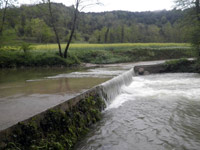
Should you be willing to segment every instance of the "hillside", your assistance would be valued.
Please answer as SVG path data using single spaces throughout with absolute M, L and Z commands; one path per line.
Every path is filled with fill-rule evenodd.
M 186 31 L 187 27 L 183 25 L 181 21 L 180 21 L 183 17 L 184 11 L 174 9 L 170 11 L 162 10 L 164 11 L 146 12 L 135 12 L 117 11 L 97 13 L 80 13 L 77 27 L 73 41 L 76 42 L 103 43 L 110 43 L 143 42 L 187 42 L 188 39 L 185 38 Z M 0 37 L 1 43 L 7 43 L 6 41 L 16 39 L 19 41 L 23 40 L 24 41 L 34 43 L 55 43 L 55 39 L 54 34 L 52 30 L 48 13 L 47 9 L 47 5 L 43 4 L 39 4 L 37 5 L 29 5 L 31 6 L 24 5 L 18 8 L 9 8 L 7 12 L 6 25 L 4 29 L 3 36 Z M 67 7 L 64 5 L 59 3 L 55 3 L 52 5 L 54 17 L 56 21 L 56 26 L 59 32 L 59 35 L 62 41 L 63 42 L 67 42 L 71 27 L 74 7 Z M 0 14 L 2 17 L 2 11 L 1 9 Z

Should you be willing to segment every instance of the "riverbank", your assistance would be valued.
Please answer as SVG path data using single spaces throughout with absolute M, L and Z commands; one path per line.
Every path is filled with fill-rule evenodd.
M 32 51 L 24 53 L 23 51 L 10 49 L 1 49 L 0 52 L 0 68 L 14 68 L 33 67 L 68 67 L 80 65 L 80 61 L 74 56 L 69 56 L 68 59 L 61 58 L 61 57 L 54 53 L 49 53 L 44 51 L 38 52 Z
M 72 44 L 69 51 L 69 56 L 67 59 L 61 58 L 58 54 L 57 49 L 55 44 L 45 45 L 36 45 L 32 47 L 32 49 L 26 51 L 20 50 L 17 48 L 9 47 L 5 47 L 0 49 L 0 68 L 10 68 L 33 67 L 70 67 L 79 65 L 82 63 L 103 64 L 122 63 L 128 62 L 149 61 L 154 60 L 175 59 L 182 58 L 195 57 L 189 44 L 167 43 L 139 43 L 135 44 L 127 43 L 125 44 Z
M 145 75 L 163 73 L 200 73 L 199 60 L 194 59 L 190 58 L 191 59 L 185 59 L 184 58 L 180 59 L 168 60 L 164 63 L 163 63 L 155 65 L 144 65 L 136 66 L 134 69 L 136 74 L 139 75 Z
M 67 128 L 64 129 L 68 130 L 68 127 L 66 127 L 66 124 L 62 124 L 62 120 L 60 123 L 60 118 L 66 115 L 66 110 L 64 110 L 64 113 L 59 111 L 48 111 L 44 118 L 38 122 L 38 119 L 32 118 L 34 119 L 29 119 L 29 123 L 27 124 L 19 124 L 18 123 L 17 128 L 14 128 L 16 132 L 12 133 L 10 138 L 14 138 L 11 140 L 8 138 L 6 142 L 7 149 L 11 148 L 16 149 L 17 147 L 23 149 L 37 149 L 42 147 L 44 149 L 54 148 L 61 149 L 71 149 L 69 148 L 65 148 L 69 146 L 73 147 L 73 142 L 75 143 L 81 136 L 77 135 L 79 138 L 76 138 L 74 142 L 73 140 L 74 136 L 72 134 L 72 139 L 68 139 L 69 134 L 71 134 L 71 131 L 70 133 L 65 135 L 61 138 L 56 136 L 59 134 L 61 136 L 60 131 L 63 132 L 61 131 L 59 126 L 58 128 L 59 129 L 55 128 L 54 123 L 56 124 L 57 122 Z M 46 124 L 50 124 L 51 127 L 54 132 L 49 132 L 48 136 L 46 138 L 46 131 L 43 131 L 43 130 L 42 126 L 35 125 L 35 121 L 41 125 Z M 107 94 L 104 94 L 104 96 L 108 95 L 108 92 L 112 93 L 114 93 L 109 91 L 111 90 L 115 90 L 112 86 L 108 85 L 113 83 L 107 82 L 107 84 L 104 84 L 104 90 Z M 125 82 L 124 78 L 118 77 L 114 80 L 121 83 Z M 82 100 L 79 102 L 83 102 L 85 101 L 82 97 L 80 100 L 81 95 L 80 94 L 79 98 L 74 98 L 71 102 L 73 103 L 75 99 L 75 101 Z M 164 63 L 162 62 L 151 62 L 150 65 Z M 94 104 L 92 100 L 98 98 L 98 96 L 94 96 L 93 98 L 90 97 L 92 101 L 92 105 Z M 128 79 L 130 75 L 125 74 L 121 77 L 124 77 Z M 92 76 L 94 75 L 88 72 L 84 72 L 88 75 Z M 109 74 L 110 73 L 117 69 L 116 68 L 112 68 L 115 70 L 109 70 Z M 58 106 L 66 106 L 64 101 L 64 103 L 63 103 Z M 79 131 L 74 130 L 72 131 L 78 134 L 79 134 Z M 81 107 L 74 107 L 79 111 Z M 81 123 L 82 118 L 78 120 L 81 122 L 77 122 L 77 124 Z M 120 88 L 122 85 L 117 83 L 116 83 Z M 49 120 L 49 114 L 53 116 Z M 146 65 L 141 63 L 136 65 Z M 88 97 L 85 97 L 86 101 L 87 101 L 88 101 Z M 60 77 L 60 76 L 55 76 L 52 78 Z M 38 116 L 44 115 L 44 113 L 42 113 Z M 77 72 L 73 75 L 78 75 Z M 83 72 L 81 72 L 82 77 L 83 76 Z M 77 118 L 75 116 L 75 123 Z M 63 73 L 62 77 L 67 77 L 68 76 L 63 76 Z M 131 66 L 134 67 L 133 63 Z M 70 112 L 73 111 L 74 110 L 70 110 Z M 97 119 L 98 117 L 98 113 L 97 113 Z M 24 136 L 26 134 L 29 136 Z M 64 145 L 67 143 L 69 145 Z M 111 88 L 107 89 L 106 87 Z M 99 70 L 98 68 L 98 72 L 99 74 Z M 86 130 L 84 130 L 84 134 Z M 30 133 L 29 131 L 31 131 L 31 135 Z M 116 89 L 117 92 L 118 90 Z M 93 111 L 92 114 L 94 113 Z M 82 131 L 80 134 L 81 135 Z M 0 138 L 3 139 L 5 138 Z M 26 144 L 21 144 L 24 143 Z

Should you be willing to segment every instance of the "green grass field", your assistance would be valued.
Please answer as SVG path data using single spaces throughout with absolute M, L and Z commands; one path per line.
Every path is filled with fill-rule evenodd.
M 70 50 L 78 50 L 82 49 L 89 50 L 111 50 L 118 49 L 116 50 L 131 49 L 148 48 L 182 48 L 186 48 L 190 47 L 190 44 L 186 43 L 123 43 L 105 44 L 73 44 L 73 42 L 70 46 Z M 54 50 L 58 49 L 58 48 L 57 44 L 41 44 L 37 45 L 34 45 L 35 49 L 38 50 Z M 65 48 L 66 44 L 63 44 L 61 46 L 63 50 Z
M 3 68 L 9 67 L 28 66 L 61 66 L 59 65 L 66 66 L 70 66 L 74 64 L 79 64 L 80 62 L 89 63 L 103 64 L 114 63 L 131 62 L 142 61 L 156 60 L 167 59 L 180 58 L 193 57 L 194 53 L 191 48 L 190 44 L 184 43 L 118 43 L 114 44 L 71 44 L 69 50 L 69 57 L 67 60 L 59 57 L 58 54 L 58 49 L 57 44 L 37 44 L 31 45 L 32 49 L 28 50 L 26 53 L 18 47 L 7 47 L 1 48 L 0 53 L 0 67 Z M 62 44 L 62 45 L 63 52 L 66 44 Z

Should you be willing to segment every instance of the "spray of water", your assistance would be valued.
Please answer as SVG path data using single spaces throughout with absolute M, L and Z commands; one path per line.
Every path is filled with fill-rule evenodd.
M 108 104 L 111 103 L 114 98 L 122 92 L 122 88 L 123 86 L 127 86 L 132 82 L 132 78 L 134 75 L 135 74 L 133 69 L 130 69 L 130 70 L 118 76 L 113 78 L 113 79 L 106 82 L 102 84 L 101 85 L 102 92 L 102 96 L 106 101 Z

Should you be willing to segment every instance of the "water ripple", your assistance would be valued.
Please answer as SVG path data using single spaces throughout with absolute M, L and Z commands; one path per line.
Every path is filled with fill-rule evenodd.
M 198 150 L 200 146 L 200 120 L 199 116 L 200 112 L 200 75 L 196 74 L 166 74 L 162 75 L 154 75 L 138 77 L 133 77 L 133 82 L 128 86 L 122 87 L 122 93 L 118 96 L 117 96 L 104 113 L 103 119 L 100 123 L 93 127 L 93 129 L 86 139 L 80 142 L 75 149 L 88 150 Z

